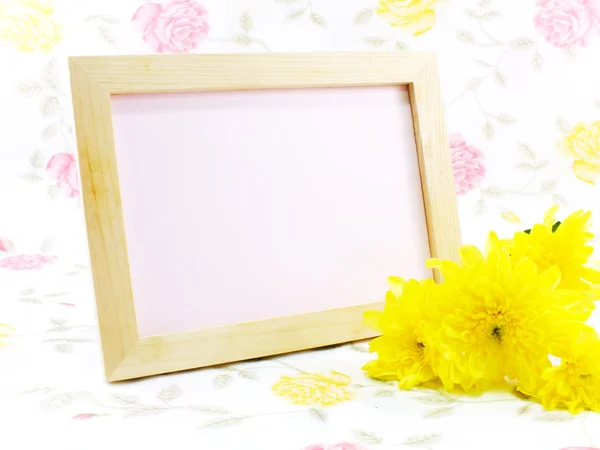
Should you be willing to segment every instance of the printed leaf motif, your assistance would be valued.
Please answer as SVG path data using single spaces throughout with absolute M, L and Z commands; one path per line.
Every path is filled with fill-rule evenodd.
M 372 36 L 368 36 L 370 37 L 363 37 L 362 40 L 367 44 L 373 47 L 380 47 L 387 42 L 386 40 L 380 37 Z
M 237 374 L 242 378 L 254 381 L 258 381 L 258 376 L 253 372 L 242 370 L 237 370 Z
M 116 403 L 120 405 L 127 406 L 138 405 L 139 403 L 139 398 L 136 396 L 131 396 L 123 394 L 111 394 L 111 399 Z
M 568 200 L 563 195 L 557 194 L 553 194 L 552 199 L 553 197 L 553 202 L 557 205 L 561 207 L 567 207 L 568 205 Z
M 519 151 L 522 155 L 525 158 L 529 160 L 535 160 L 536 156 L 535 152 L 534 151 L 529 145 L 523 143 L 519 143 L 518 142 L 517 147 Z
M 493 139 L 495 135 L 495 130 L 492 124 L 488 122 L 489 123 L 484 124 L 482 128 L 482 132 L 485 138 L 489 140 Z
M 146 417 L 161 414 L 168 411 L 170 409 L 167 407 L 151 407 L 129 412 L 125 416 L 126 418 L 137 417 Z
M 523 162 L 519 163 L 514 166 L 517 169 L 524 171 L 534 171 L 541 168 L 545 167 L 549 164 L 547 160 L 541 160 L 543 161 Z
M 560 179 L 558 178 L 554 178 L 544 181 L 541 185 L 541 191 L 546 192 L 551 192 L 555 190 L 558 186 Z
M 46 412 L 54 412 L 67 406 L 70 405 L 79 399 L 89 398 L 92 396 L 85 392 L 68 392 L 70 393 L 58 394 L 54 395 L 46 398 L 41 401 L 40 405 L 42 409 Z
M 369 444 L 380 444 L 383 442 L 383 438 L 379 436 L 378 436 L 374 433 L 364 430 L 354 430 L 354 434 L 359 441 Z
M 377 390 L 374 395 L 377 397 L 389 397 L 394 395 L 394 392 L 390 390 L 384 389 L 380 390 Z
M 30 164 L 33 168 L 38 169 L 43 168 L 44 166 L 45 161 L 43 156 L 40 151 L 35 151 L 32 155 L 29 160 Z
M 213 381 L 214 386 L 218 389 L 221 389 L 225 387 L 230 384 L 233 378 L 228 374 L 221 374 L 216 377 Z
M 36 82 L 31 80 L 25 80 L 18 84 L 16 88 L 16 92 L 21 95 L 29 98 L 34 97 L 40 94 L 43 88 Z
M 50 58 L 43 67 L 41 76 L 43 80 L 48 86 L 56 89 L 59 84 L 59 77 L 58 62 L 55 58 Z
M 249 32 L 253 27 L 254 26 L 252 17 L 246 12 L 245 11 L 240 18 L 239 23 L 241 29 L 245 32 Z
M 356 344 L 352 344 L 350 347 L 351 350 L 362 353 L 369 353 L 369 350 L 367 346 Z
M 310 17 L 311 22 L 317 27 L 326 28 L 326 22 L 324 18 L 320 15 L 316 13 L 312 13 Z
M 472 19 L 479 20 L 482 16 L 475 10 L 471 8 L 468 8 L 464 10 L 464 11 L 467 16 Z
M 526 414 L 533 405 L 532 403 L 528 403 L 518 409 L 518 415 L 522 415 Z
M 556 119 L 556 123 L 557 129 L 561 132 L 565 134 L 569 133 L 571 128 L 569 122 L 564 118 L 560 116 L 559 115 Z
M 412 436 L 402 443 L 403 445 L 415 447 L 423 447 L 428 448 L 432 445 L 440 441 L 442 434 L 428 434 L 426 435 L 418 435 Z
M 474 40 L 473 34 L 465 30 L 458 30 L 457 32 L 457 36 L 458 40 L 464 43 L 472 43 Z
M 58 111 L 60 107 L 60 103 L 58 98 L 53 96 L 48 96 L 43 99 L 40 105 L 40 110 L 44 118 L 52 117 Z
M 504 76 L 500 72 L 496 71 L 494 73 L 494 79 L 495 81 L 499 86 L 506 87 L 506 80 Z
M 61 342 L 63 343 L 59 343 L 55 344 L 54 349 L 56 351 L 59 353 L 73 353 L 73 347 L 71 343 L 67 342 Z
M 54 123 L 45 127 L 42 131 L 42 136 L 43 140 L 50 140 L 54 138 L 58 135 L 59 128 L 59 124 L 58 123 Z
M 536 52 L 532 57 L 531 63 L 534 70 L 538 71 L 538 72 L 542 71 L 544 62 L 542 55 Z
M 498 11 L 486 11 L 482 16 L 483 19 L 486 20 L 493 20 L 498 19 L 502 17 L 502 14 Z
M 558 423 L 563 422 L 570 421 L 576 418 L 576 416 L 572 416 L 564 414 L 554 413 L 547 413 L 543 415 L 538 417 L 537 416 L 535 420 L 541 421 L 554 422 Z
M 34 172 L 30 172 L 22 175 L 21 176 L 22 179 L 27 182 L 38 182 L 43 180 L 42 176 Z
M 409 49 L 408 45 L 400 41 L 396 41 L 395 46 L 396 51 L 405 51 Z
M 102 25 L 98 25 L 97 30 L 98 34 L 104 42 L 110 45 L 115 46 L 116 44 L 116 38 L 114 30 L 112 28 Z
M 161 390 L 158 394 L 158 399 L 165 401 L 169 401 L 174 400 L 179 398 L 184 394 L 181 388 L 175 385 L 172 385 L 168 387 Z
M 481 216 L 485 213 L 486 207 L 485 197 L 481 197 L 475 205 L 475 207 L 474 211 L 476 216 Z
M 497 119 L 501 124 L 506 125 L 510 125 L 515 123 L 518 122 L 518 119 L 506 113 L 502 113 L 497 116 Z
M 252 40 L 248 35 L 244 34 L 238 34 L 232 38 L 232 40 L 235 44 L 245 46 L 252 44 Z
M 19 298 L 18 301 L 22 303 L 36 304 L 40 304 L 44 303 L 40 300 L 41 299 L 28 297 L 29 298 Z
M 285 19 L 285 21 L 289 22 L 298 20 L 299 19 L 304 16 L 305 9 L 301 9 L 300 10 L 294 11 L 287 15 Z
M 524 50 L 531 48 L 534 44 L 534 41 L 526 37 L 521 37 L 512 42 L 512 47 Z
M 492 186 L 481 190 L 482 194 L 483 194 L 489 197 L 499 197 L 505 195 L 505 190 L 497 186 Z
M 86 22 L 101 21 L 105 22 L 111 25 L 118 25 L 120 22 L 118 18 L 112 16 L 104 15 L 90 15 L 92 16 L 88 16 L 85 20 Z
M 188 406 L 187 409 L 188 409 L 195 412 L 210 413 L 217 414 L 230 414 L 230 412 L 226 409 L 219 406 Z
M 323 422 L 327 422 L 327 416 L 326 412 L 320 409 L 315 408 L 311 408 L 309 411 L 309 415 L 313 418 L 314 418 Z
M 30 395 L 28 394 L 46 394 L 54 391 L 54 389 L 47 387 L 43 386 L 41 387 L 36 387 L 22 391 L 21 390 L 20 394 Z
M 41 252 L 43 253 L 47 253 L 51 251 L 53 247 L 53 241 L 52 237 L 46 237 L 42 243 L 40 247 Z
M 454 402 L 451 398 L 443 396 L 444 395 L 434 394 L 435 395 L 420 396 L 415 399 L 418 401 L 424 403 L 434 404 L 449 403 L 454 403 Z
M 48 187 L 48 194 L 49 198 L 53 200 L 57 198 L 60 191 L 60 187 L 59 189 L 58 186 L 54 185 L 52 185 Z
M 200 426 L 199 429 L 210 428 L 214 428 L 229 427 L 239 425 L 246 417 L 241 416 L 237 417 L 232 417 L 212 420 Z
M 431 410 L 427 412 L 424 416 L 424 418 L 441 418 L 449 416 L 453 414 L 455 410 L 455 406 L 449 406 L 447 407 L 442 407 Z
M 482 84 L 483 78 L 481 77 L 474 77 L 467 81 L 467 83 L 465 89 L 468 90 L 473 90 L 477 88 Z
M 488 68 L 493 67 L 493 65 L 488 63 L 484 61 L 479 59 L 476 59 L 474 60 L 477 65 L 483 68 Z
M 370 21 L 373 16 L 373 9 L 371 8 L 367 8 L 359 11 L 356 15 L 354 20 L 354 24 L 357 25 L 361 25 L 366 23 Z

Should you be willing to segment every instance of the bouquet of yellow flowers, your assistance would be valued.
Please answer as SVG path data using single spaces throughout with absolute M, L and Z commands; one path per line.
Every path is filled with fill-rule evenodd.
M 559 223 L 555 218 L 556 207 L 547 212 L 543 222 L 525 231 L 515 233 L 512 239 L 499 239 L 494 232 L 490 233 L 484 252 L 473 246 L 462 246 L 459 263 L 434 258 L 427 261 L 427 267 L 439 269 L 445 280 L 438 285 L 431 280 L 421 281 L 390 277 L 383 311 L 365 312 L 366 323 L 383 334 L 370 342 L 370 349 L 378 357 L 363 367 L 370 377 L 385 380 L 397 380 L 399 389 L 408 389 L 439 380 L 447 391 L 473 392 L 516 383 L 518 391 L 541 402 L 547 409 L 566 408 L 574 414 L 588 409 L 600 412 L 600 340 L 594 329 L 586 323 L 594 308 L 594 301 L 600 299 L 600 272 L 588 266 L 593 250 L 589 243 L 593 236 L 588 230 L 591 213 L 578 211 Z

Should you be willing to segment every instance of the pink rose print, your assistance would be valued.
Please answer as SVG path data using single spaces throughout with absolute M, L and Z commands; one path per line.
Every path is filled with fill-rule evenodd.
M 42 268 L 46 263 L 50 263 L 57 259 L 56 256 L 37 254 L 33 254 L 29 255 L 19 255 L 3 258 L 5 259 L 0 260 L 0 268 L 11 270 L 30 270 Z
M 79 179 L 75 158 L 72 154 L 66 153 L 57 153 L 49 161 L 46 167 L 47 174 L 53 179 L 57 181 L 57 186 L 64 191 L 67 196 L 71 198 L 78 196 L 80 192 Z
M 461 195 L 473 189 L 483 178 L 487 169 L 483 166 L 484 156 L 482 152 L 477 148 L 467 144 L 463 137 L 459 134 L 454 133 L 449 135 L 450 143 L 450 149 L 452 153 L 452 164 L 457 195 Z
M 0 237 L 0 252 L 6 252 L 10 251 L 13 247 L 13 243 L 8 239 L 4 237 Z
M 167 52 L 186 53 L 196 48 L 202 40 L 207 39 L 210 28 L 208 22 L 208 10 L 203 6 L 193 0 L 168 0 L 163 5 L 156 3 L 146 3 L 140 6 L 132 17 L 132 24 L 135 30 L 142 33 L 144 41 L 156 52 L 161 53 Z
M 534 18 L 534 24 L 537 30 L 541 32 L 548 43 L 559 48 L 567 48 L 587 45 L 589 39 L 600 31 L 600 2 L 596 0 L 537 0 L 537 12 Z
M 314 444 L 310 446 L 305 448 L 304 450 L 368 450 L 367 448 L 361 445 L 345 442 L 335 444 L 331 445 L 319 444 Z

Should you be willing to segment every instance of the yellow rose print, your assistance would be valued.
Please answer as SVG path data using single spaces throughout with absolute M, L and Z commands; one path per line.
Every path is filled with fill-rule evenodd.
M 50 51 L 61 38 L 58 26 L 51 16 L 53 9 L 53 2 L 46 0 L 22 0 L 0 4 L 0 40 L 11 44 L 21 52 L 30 52 L 38 50 Z
M 580 179 L 591 184 L 600 184 L 600 121 L 596 121 L 590 124 L 580 123 L 572 128 L 569 134 L 556 145 L 562 152 L 574 159 L 573 166 L 574 174 Z
M 278 395 L 285 397 L 293 403 L 300 405 L 308 405 L 319 404 L 322 406 L 328 406 L 340 403 L 353 398 L 353 393 L 348 387 L 351 382 L 351 378 L 344 374 L 333 371 L 327 374 L 309 373 L 304 373 L 293 376 L 282 376 L 278 382 L 272 387 L 273 391 Z
M 15 329 L 5 324 L 0 323 L 0 346 L 2 346 L 2 342 L 1 338 L 4 338 L 9 336 L 14 330 Z
M 379 0 L 379 5 L 377 9 L 377 13 L 392 26 L 403 28 L 410 32 L 414 37 L 429 31 L 435 25 L 436 19 L 435 12 L 433 8 L 437 0 Z

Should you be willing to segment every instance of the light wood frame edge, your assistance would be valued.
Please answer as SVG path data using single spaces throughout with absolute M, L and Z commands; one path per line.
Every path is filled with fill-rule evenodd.
M 115 381 L 276 354 L 322 345 L 323 332 L 330 336 L 329 345 L 376 336 L 361 324 L 364 310 L 382 307 L 377 303 L 166 335 L 140 338 L 138 333 L 130 278 L 113 134 L 110 95 L 121 94 L 246 89 L 408 84 L 412 110 L 431 254 L 441 258 L 457 259 L 460 243 L 460 231 L 437 68 L 434 54 L 416 52 L 394 53 L 343 53 L 256 55 L 174 55 L 91 57 L 70 57 L 69 62 L 82 187 L 101 338 L 107 380 Z M 435 272 L 433 277 L 439 282 L 439 273 Z

